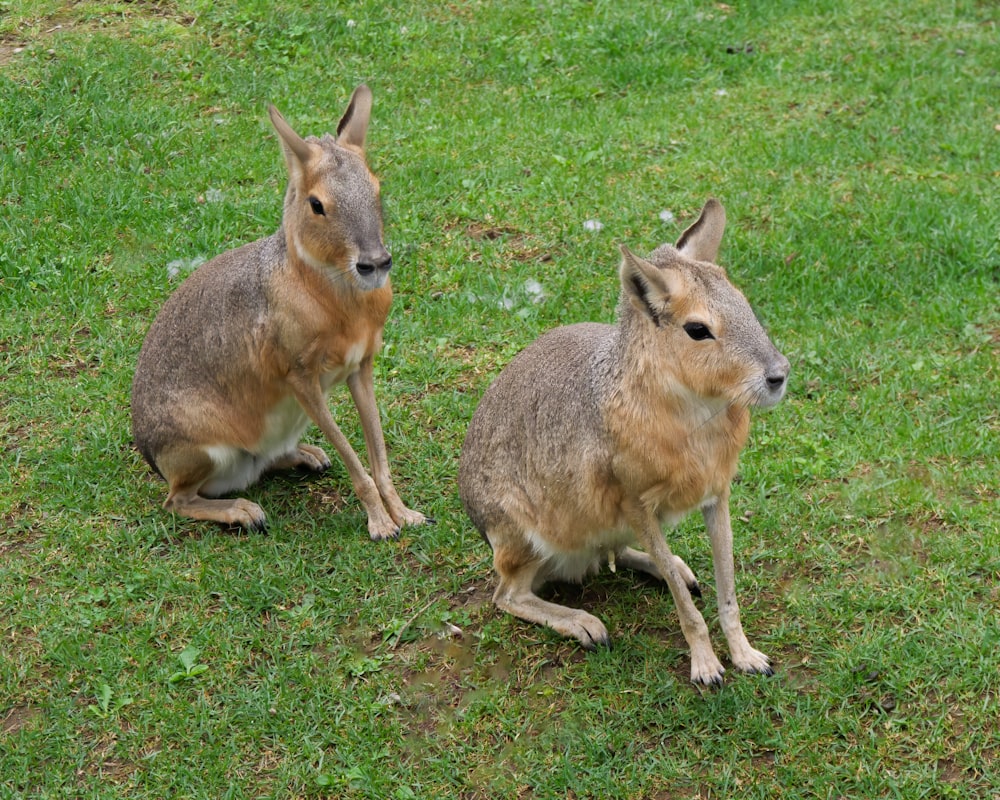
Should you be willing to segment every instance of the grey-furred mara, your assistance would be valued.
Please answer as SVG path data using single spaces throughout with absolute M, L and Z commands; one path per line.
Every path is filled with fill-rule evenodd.
M 149 331 L 140 353 L 132 387 L 133 438 L 142 455 L 169 484 L 165 507 L 181 515 L 254 529 L 264 528 L 266 516 L 260 506 L 246 499 L 219 497 L 245 488 L 267 471 L 294 468 L 321 471 L 332 464 L 322 449 L 299 441 L 310 422 L 315 423 L 338 452 L 368 516 L 368 531 L 372 540 L 397 536 L 401 526 L 426 522 L 425 516 L 404 506 L 392 482 L 373 386 L 373 360 L 380 347 L 392 296 L 389 273 L 393 261 L 384 244 L 380 188 L 365 159 L 364 145 L 372 107 L 372 94 L 364 84 L 355 90 L 334 136 L 301 138 L 272 106 L 269 115 L 279 137 L 289 175 L 282 224 L 275 234 L 218 256 L 191 274 L 166 302 Z M 333 386 L 346 382 L 360 416 L 371 469 L 370 475 L 333 418 L 326 399 Z
M 463 507 L 492 548 L 498 581 L 493 600 L 500 608 L 522 619 L 548 626 L 590 648 L 610 642 L 604 623 L 589 613 L 544 600 L 535 593 L 549 580 L 578 581 L 605 565 L 630 567 L 666 581 L 677 607 L 682 631 L 691 650 L 691 680 L 702 685 L 720 684 L 725 669 L 713 650 L 705 621 L 691 598 L 700 591 L 693 572 L 667 546 L 662 529 L 696 508 L 702 511 L 711 543 L 720 618 L 734 668 L 745 672 L 772 674 L 770 659 L 749 644 L 741 623 L 736 595 L 729 495 L 739 455 L 749 432 L 749 408 L 775 405 L 785 394 L 790 363 L 773 345 L 746 300 L 715 262 L 725 224 L 725 213 L 718 201 L 708 200 L 698 220 L 683 233 L 675 246 L 663 245 L 643 260 L 623 246 L 620 270 L 621 294 L 616 325 L 582 323 L 550 330 L 515 357 L 486 391 L 470 423 L 460 457 L 459 486 Z

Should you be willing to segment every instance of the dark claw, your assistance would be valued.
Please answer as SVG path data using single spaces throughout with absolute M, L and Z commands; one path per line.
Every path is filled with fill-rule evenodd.
M 747 675 L 761 675 L 767 677 L 772 677 L 775 673 L 774 669 L 770 665 L 762 669 L 752 669 L 740 670 L 741 673 Z
M 702 599 L 702 592 L 699 583 L 696 581 L 687 587 L 692 597 Z
M 437 522 L 436 518 L 428 516 L 425 515 L 425 524 L 428 525 L 435 525 L 438 523 Z
M 605 647 L 611 650 L 611 642 L 609 637 L 605 636 L 595 640 L 591 636 L 589 642 L 581 642 L 581 644 L 586 651 L 595 651 L 600 647 Z
M 692 683 L 696 686 L 703 687 L 707 689 L 720 689 L 723 685 L 723 676 L 721 672 L 708 681 L 698 680 L 692 680 Z
M 267 523 L 266 519 L 262 519 L 246 524 L 238 523 L 224 524 L 230 531 L 244 531 L 245 533 L 268 535 Z

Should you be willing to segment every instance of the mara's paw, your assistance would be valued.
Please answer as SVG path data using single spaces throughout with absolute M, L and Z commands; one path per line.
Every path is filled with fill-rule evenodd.
M 403 507 L 399 512 L 393 515 L 394 520 L 399 527 L 420 525 L 427 524 L 435 524 L 435 520 L 419 512 Z
M 702 596 L 700 585 L 694 573 L 682 559 L 678 556 L 674 555 L 674 562 L 682 580 L 687 588 L 692 597 L 701 598 Z
M 384 509 L 379 509 L 380 513 L 373 513 L 369 512 L 368 525 L 369 538 L 373 541 L 379 541 L 398 538 L 400 533 L 400 528 Z
M 325 451 L 318 447 L 307 444 L 299 444 L 298 447 L 296 467 L 314 472 L 321 472 L 331 467 L 332 463 Z
M 713 688 L 722 686 L 725 669 L 709 647 L 706 652 L 699 654 L 692 652 L 691 683 Z
M 565 624 L 565 628 L 560 631 L 566 635 L 576 638 L 586 650 L 595 650 L 599 647 L 610 647 L 610 639 L 606 627 L 598 618 L 584 611 L 579 611 L 569 620 Z
M 238 498 L 233 501 L 223 521 L 227 524 L 240 527 L 248 531 L 265 533 L 267 528 L 265 511 L 257 504 L 248 500 Z
M 329 468 L 332 462 L 321 448 L 307 444 L 301 443 L 290 452 L 278 457 L 268 465 L 267 471 L 272 472 L 299 469 L 316 473 L 321 472 Z
M 764 654 L 748 646 L 739 656 L 731 655 L 731 660 L 733 664 L 734 668 L 744 673 L 753 674 L 761 674 L 767 676 L 772 676 L 774 672 L 770 659 Z

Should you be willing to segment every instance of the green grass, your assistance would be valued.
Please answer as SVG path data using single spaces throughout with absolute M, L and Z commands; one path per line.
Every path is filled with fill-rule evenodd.
M 493 2 L 69 2 L 4 0 L 0 15 L 0 797 L 688 798 L 993 797 L 1000 795 L 1000 530 L 997 487 L 1000 470 L 1000 252 L 997 6 L 973 0 L 791 3 Z M 644 253 L 674 238 L 711 194 L 725 202 L 730 222 L 721 258 L 793 363 L 791 394 L 781 406 L 757 417 L 733 497 L 743 621 L 753 643 L 777 661 L 773 679 L 731 676 L 717 693 L 690 686 L 686 650 L 669 593 L 625 572 L 554 591 L 606 620 L 615 647 L 594 654 L 492 609 L 490 553 L 462 514 L 455 487 L 458 448 L 478 397 L 503 364 L 546 328 L 614 314 L 618 242 Z M 265 106 L 273 101 L 300 132 L 332 130 L 353 86 L 366 80 L 376 93 L 369 156 L 382 180 L 397 294 L 376 381 L 395 476 L 403 498 L 439 522 L 375 545 L 341 467 L 314 481 L 275 476 L 248 493 L 269 512 L 270 535 L 241 535 L 163 513 L 164 488 L 131 448 L 127 395 L 138 348 L 157 310 L 191 264 L 276 229 L 285 175 Z M 670 539 L 704 581 L 712 572 L 702 525 L 692 517 Z M 334 394 L 335 414 L 360 448 L 360 431 L 345 393 Z M 703 607 L 723 654 L 709 580 Z M 541 283 L 545 301 L 532 303 L 526 281 Z

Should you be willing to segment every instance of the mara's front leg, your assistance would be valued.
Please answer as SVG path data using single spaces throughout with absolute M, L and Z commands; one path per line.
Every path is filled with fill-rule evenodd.
M 751 646 L 743 630 L 736 594 L 732 531 L 729 510 L 729 495 L 728 491 L 711 505 L 702 509 L 711 544 L 721 627 L 728 642 L 731 660 L 735 668 L 747 673 L 774 674 L 769 658 Z
M 371 356 L 362 362 L 358 371 L 347 378 L 347 383 L 360 417 L 373 478 L 387 510 L 398 526 L 423 524 L 429 520 L 424 514 L 407 508 L 401 500 L 393 484 L 390 472 L 386 448 L 374 391 L 373 361 Z
M 340 456 L 349 475 L 355 492 L 367 512 L 369 537 L 374 540 L 393 538 L 399 535 L 399 527 L 385 508 L 377 486 L 335 421 L 329 409 L 318 378 L 307 375 L 293 373 L 289 379 L 298 402 L 335 448 Z
M 638 500 L 626 502 L 626 514 L 641 543 L 660 574 L 667 583 L 676 606 L 682 631 L 691 651 L 691 682 L 712 686 L 721 685 L 724 668 L 713 650 L 706 623 L 694 604 L 685 575 L 678 565 L 684 563 L 672 554 L 666 542 L 655 514 Z

